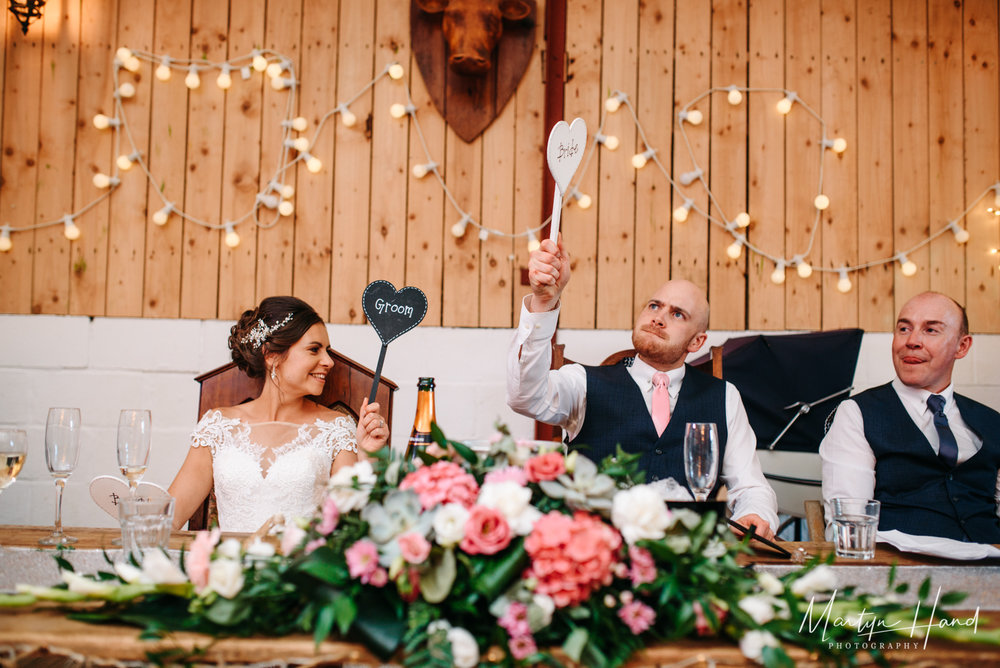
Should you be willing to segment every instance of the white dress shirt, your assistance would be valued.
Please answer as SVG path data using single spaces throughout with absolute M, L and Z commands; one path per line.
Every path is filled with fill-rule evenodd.
M 586 371 L 580 364 L 569 364 L 551 371 L 551 339 L 558 323 L 559 307 L 549 312 L 535 313 L 528 311 L 525 300 L 522 306 L 519 326 L 514 335 L 508 355 L 507 380 L 507 404 L 516 412 L 536 420 L 561 427 L 570 441 L 578 434 L 583 424 L 586 410 Z M 726 382 L 727 442 L 720 475 L 728 490 L 728 505 L 735 518 L 754 512 L 768 522 L 774 531 L 778 528 L 776 496 L 763 475 L 756 453 L 756 438 L 751 428 L 739 393 L 733 384 Z M 642 393 L 647 410 L 651 410 L 653 368 L 637 357 L 628 371 Z M 686 369 L 682 366 L 668 372 L 671 413 L 676 405 Z
M 822 462 L 822 492 L 829 519 L 831 499 L 841 497 L 874 499 L 876 458 L 865 436 L 863 418 L 859 405 L 849 398 L 840 404 L 828 432 L 821 443 L 819 451 Z M 936 454 L 939 450 L 939 437 L 933 422 L 933 413 L 926 403 L 929 391 L 907 386 L 897 376 L 891 384 L 909 416 L 927 439 Z M 945 400 L 944 411 L 958 446 L 958 463 L 962 463 L 976 454 L 982 446 L 982 440 L 964 421 L 955 402 L 953 388 L 951 384 L 939 393 Z M 1000 509 L 1000 476 L 998 476 L 996 498 Z

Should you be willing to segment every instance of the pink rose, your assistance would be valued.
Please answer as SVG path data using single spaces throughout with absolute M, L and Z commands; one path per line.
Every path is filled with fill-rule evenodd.
M 216 528 L 209 531 L 198 531 L 194 541 L 185 556 L 185 568 L 189 578 L 199 591 L 207 586 L 212 553 L 220 538 L 220 530 Z
M 334 498 L 327 496 L 323 502 L 322 507 L 322 515 L 321 520 L 317 527 L 317 532 L 324 536 L 328 536 L 336 527 L 338 523 L 340 514 Z
M 498 621 L 498 625 L 505 629 L 512 638 L 528 635 L 530 636 L 531 631 L 528 619 L 528 607 L 523 603 L 515 601 L 509 604 L 505 613 Z
M 522 468 L 515 466 L 509 466 L 501 469 L 494 470 L 487 473 L 484 479 L 484 483 L 496 483 L 508 481 L 512 481 L 522 486 L 528 482 L 527 476 Z
M 537 482 L 545 480 L 553 480 L 566 471 L 564 458 L 562 454 L 557 452 L 550 452 L 528 459 L 524 466 L 528 480 L 532 482 Z
M 305 531 L 295 524 L 286 525 L 281 540 L 280 547 L 282 554 L 288 555 L 299 545 L 306 535 Z
M 418 495 L 422 507 L 426 510 L 445 503 L 459 503 L 467 508 L 472 507 L 479 492 L 475 478 L 455 463 L 447 461 L 439 461 L 429 466 L 423 466 L 407 475 L 400 484 L 398 489 L 413 489 Z
M 388 576 L 387 572 L 384 568 L 378 567 L 371 575 L 367 583 L 379 588 L 384 587 L 388 581 Z
M 655 620 L 655 613 L 652 608 L 639 601 L 633 601 L 619 609 L 618 615 L 634 635 L 638 635 L 647 630 L 652 625 Z
M 419 564 L 425 561 L 429 556 L 431 549 L 431 545 L 422 534 L 414 532 L 408 532 L 398 538 L 401 554 L 406 561 L 411 564 Z
M 308 542 L 304 547 L 304 553 L 307 555 L 314 551 L 325 544 L 325 539 L 321 538 L 317 538 L 313 540 Z
M 629 557 L 631 561 L 630 577 L 633 586 L 638 586 L 642 584 L 653 582 L 656 578 L 657 572 L 654 560 L 650 552 L 646 549 L 634 546 L 629 546 Z
M 514 659 L 518 660 L 522 660 L 537 652 L 537 647 L 533 637 L 529 634 L 511 638 L 509 642 L 509 648 Z
M 476 505 L 471 510 L 465 525 L 465 535 L 460 544 L 460 548 L 469 554 L 495 554 L 508 546 L 511 540 L 511 530 L 504 515 L 497 509 Z
M 367 539 L 361 539 L 345 550 L 345 556 L 351 577 L 360 578 L 363 583 L 368 584 L 379 567 L 377 547 L 374 542 Z

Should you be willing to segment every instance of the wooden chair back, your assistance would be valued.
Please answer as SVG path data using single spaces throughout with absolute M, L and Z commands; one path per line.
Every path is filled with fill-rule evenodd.
M 336 409 L 340 409 L 357 419 L 357 409 L 369 395 L 374 377 L 373 371 L 336 351 L 330 350 L 335 363 L 327 375 L 323 393 L 317 398 L 318 403 Z M 210 409 L 242 404 L 259 396 L 265 380 L 251 378 L 231 362 L 194 378 L 200 385 L 198 420 Z M 188 529 L 193 530 L 207 529 L 216 520 L 214 490 L 189 520 Z M 376 400 L 387 423 L 392 425 L 393 395 L 399 386 L 382 376 L 376 394 Z

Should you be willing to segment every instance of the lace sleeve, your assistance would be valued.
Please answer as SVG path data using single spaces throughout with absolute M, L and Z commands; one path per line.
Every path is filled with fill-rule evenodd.
M 356 437 L 356 424 L 352 417 L 345 416 L 339 416 L 330 421 L 317 420 L 316 424 L 322 432 L 325 441 L 332 449 L 332 456 L 334 460 L 341 451 L 358 452 Z
M 199 422 L 191 436 L 191 447 L 209 447 L 214 457 L 218 447 L 223 441 L 232 425 L 238 423 L 239 419 L 225 418 L 218 409 L 208 411 Z

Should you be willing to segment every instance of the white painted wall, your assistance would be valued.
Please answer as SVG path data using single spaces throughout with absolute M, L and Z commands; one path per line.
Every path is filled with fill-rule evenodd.
M 82 452 L 79 465 L 66 488 L 63 513 L 66 526 L 115 526 L 114 522 L 89 499 L 88 482 L 97 475 L 117 473 L 114 433 L 121 408 L 150 408 L 153 415 L 153 450 L 146 480 L 168 487 L 188 449 L 187 439 L 197 419 L 198 386 L 193 377 L 229 361 L 226 343 L 232 322 L 213 321 L 0 315 L 0 425 L 27 429 L 31 448 L 26 465 L 16 483 L 0 493 L 0 524 L 48 525 L 53 521 L 55 491 L 45 465 L 43 440 L 46 411 L 51 406 L 76 406 L 82 410 Z M 503 420 L 518 437 L 531 438 L 534 423 L 507 410 L 504 399 L 505 354 L 512 330 L 419 328 L 391 343 L 382 373 L 401 386 L 394 403 L 393 444 L 404 445 L 412 425 L 418 376 L 436 377 L 436 411 L 439 422 L 451 438 L 476 438 L 491 435 L 495 420 Z M 958 391 L 1000 409 L 1000 335 L 978 335 L 968 358 L 957 363 L 955 380 Z M 562 330 L 559 336 L 572 360 L 597 364 L 610 352 L 630 347 L 629 331 Z M 888 334 L 871 334 L 864 337 L 855 380 L 858 391 L 892 378 Z M 332 347 L 374 369 L 381 344 L 370 326 L 329 325 Z M 712 332 L 707 343 L 713 345 L 746 332 Z

